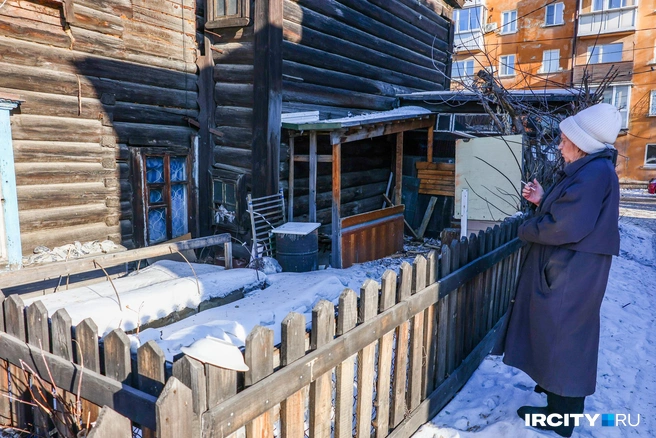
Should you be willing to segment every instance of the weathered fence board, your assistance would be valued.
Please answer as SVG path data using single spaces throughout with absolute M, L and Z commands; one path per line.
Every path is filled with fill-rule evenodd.
M 106 406 L 104 406 L 99 413 L 96 423 L 87 436 L 87 438 L 132 438 L 132 427 L 129 419 L 120 415 Z
M 390 330 L 379 339 L 378 373 L 377 386 L 377 401 L 376 405 L 377 409 L 375 424 L 374 424 L 377 438 L 387 436 L 389 430 L 391 378 L 394 332 Z M 394 271 L 386 270 L 382 277 L 380 304 L 379 309 L 382 314 L 394 305 L 396 300 L 396 284 L 397 276 Z
M 306 324 L 305 317 L 297 313 L 293 312 L 285 317 L 281 324 L 281 336 L 282 340 L 281 349 L 281 365 L 286 366 L 299 359 L 305 354 L 305 338 Z M 281 426 L 281 434 L 282 438 L 291 438 L 303 436 L 305 428 L 304 423 L 305 404 L 304 403 L 304 391 L 300 390 L 293 394 L 281 403 L 281 410 L 280 414 Z M 338 376 L 337 390 L 339 394 L 339 374 Z M 338 436 L 337 429 L 334 436 Z M 340 300 L 340 308 L 343 308 Z
M 193 417 L 192 398 L 191 389 L 182 384 L 177 378 L 171 377 L 166 384 L 162 391 L 161 395 L 156 403 L 157 429 L 157 438 L 171 438 L 190 437 L 192 433 L 191 421 L 188 420 Z
M 251 386 L 273 373 L 273 331 L 260 326 L 256 326 L 246 339 L 246 352 L 245 359 L 246 363 L 249 368 L 245 375 L 245 386 Z M 246 438 L 273 437 L 273 425 L 272 410 L 275 405 L 270 403 L 266 394 L 262 394 L 266 404 L 271 408 L 246 425 Z
M 396 332 L 395 368 L 394 370 L 390 426 L 394 427 L 400 423 L 405 416 L 406 408 L 405 400 L 406 398 L 406 383 L 408 359 L 409 321 L 405 321 L 399 325 Z M 400 269 L 400 284 L 397 293 L 397 303 L 406 300 L 410 297 L 412 282 L 412 267 L 408 263 L 404 262 Z
M 424 315 L 425 311 L 419 311 L 411 320 L 410 324 L 411 328 L 410 341 L 410 360 L 408 370 L 408 380 L 407 403 L 408 408 L 411 412 L 421 403 L 422 383 L 422 372 L 424 329 Z M 425 258 L 421 256 L 417 256 L 413 263 L 413 276 L 411 293 L 415 294 L 419 291 L 424 289 L 426 285 L 426 262 Z
M 173 367 L 172 375 L 191 390 L 192 398 L 192 409 L 193 413 L 191 425 L 191 437 L 196 438 L 200 438 L 201 434 L 201 415 L 207 408 L 206 380 L 204 366 L 202 363 L 186 355 L 174 362 Z
M 374 378 L 375 342 L 366 346 L 358 353 L 357 406 L 356 432 L 358 438 L 366 438 L 370 437 L 371 427 Z M 360 323 L 366 323 L 375 317 L 378 309 L 378 285 L 374 280 L 367 279 L 361 289 L 360 296 L 359 314 L 358 318 Z
M 332 367 L 326 370 L 311 383 L 310 388 L 310 436 L 318 438 L 329 438 L 331 434 L 331 420 L 330 416 L 331 406 L 331 395 Z M 312 318 L 311 349 L 316 350 L 324 346 L 333 340 L 335 327 L 334 318 L 334 305 L 331 303 L 322 299 L 313 310 Z
M 353 407 L 354 393 L 353 384 L 355 377 L 354 370 L 356 356 L 350 356 L 336 367 L 335 427 L 335 438 L 353 437 Z M 339 312 L 337 320 L 337 336 L 342 336 L 355 327 L 358 319 L 357 297 L 354 291 L 350 289 L 345 289 L 340 296 L 339 303 Z

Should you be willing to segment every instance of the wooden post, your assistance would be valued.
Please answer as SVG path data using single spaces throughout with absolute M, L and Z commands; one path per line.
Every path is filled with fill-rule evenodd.
M 333 145 L 332 150 L 332 234 L 331 265 L 335 268 L 342 268 L 341 231 L 341 148 L 341 144 L 338 143 Z
M 50 351 L 50 339 L 47 310 L 41 301 L 35 301 L 26 309 L 27 327 L 28 342 L 29 344 L 46 351 Z M 44 382 L 42 387 L 37 381 L 37 379 L 32 379 L 31 391 L 35 399 L 44 406 L 52 406 L 52 386 Z M 48 416 L 46 412 L 37 406 L 32 407 L 34 422 L 34 430 L 36 435 L 46 435 L 50 429 Z
M 258 183 L 253 185 L 253 198 L 276 194 L 279 190 L 278 185 L 280 162 L 280 133 L 282 106 L 282 0 L 273 0 L 269 1 L 256 1 L 254 5 L 253 23 L 254 43 L 254 88 L 252 163 L 252 176 Z
M 201 438 L 201 416 L 207 409 L 206 382 L 204 367 L 202 363 L 184 354 L 184 356 L 173 363 L 173 376 L 186 386 L 191 389 L 192 399 L 192 408 L 193 412 L 191 429 L 192 429 L 191 438 Z
M 318 377 L 311 383 L 310 388 L 309 413 L 310 427 L 309 436 L 316 438 L 329 438 L 331 435 L 331 416 L 332 370 Z M 311 339 L 311 349 L 314 350 L 324 345 L 333 340 L 335 327 L 334 318 L 334 306 L 330 301 L 322 300 L 313 308 Z
M 232 269 L 233 266 L 232 261 L 232 242 L 227 242 L 225 243 L 224 244 L 224 253 L 225 265 L 225 269 Z
M 399 326 L 396 331 L 395 368 L 393 382 L 391 417 L 390 419 L 392 427 L 396 427 L 405 417 L 406 406 L 405 402 L 406 396 L 406 388 L 408 356 L 409 326 L 409 320 Z M 400 269 L 400 282 L 397 293 L 397 303 L 410 297 L 412 284 L 412 266 L 404 261 Z
M 0 359 L 0 426 L 11 426 L 12 424 L 10 399 L 4 396 L 9 394 L 8 366 L 9 366 L 8 362 Z M 4 303 L 5 297 L 1 290 L 0 293 L 0 331 L 5 332 L 4 315 Z
M 137 349 L 137 364 L 138 374 L 137 378 L 139 389 L 153 396 L 158 397 L 163 390 L 165 379 L 165 356 L 158 344 L 151 340 Z M 155 438 L 155 431 L 143 427 L 143 438 Z
M 192 391 L 175 377 L 171 377 L 168 381 L 156 403 L 157 438 L 169 438 L 192 437 L 192 422 L 188 421 L 193 417 Z
M 105 375 L 113 379 L 130 386 L 132 385 L 132 371 L 131 366 L 130 343 L 129 339 L 122 329 L 114 329 L 104 337 L 103 347 L 104 355 Z
M 424 330 L 423 349 L 426 356 L 425 364 L 423 368 L 423 375 L 422 380 L 423 382 L 421 399 L 423 400 L 434 391 L 435 368 L 436 360 L 435 354 L 437 347 L 437 325 L 436 321 L 437 311 L 437 304 L 433 304 L 425 310 L 424 317 Z M 434 250 L 429 252 L 426 262 L 426 286 L 434 284 L 437 280 L 437 255 Z
M 377 413 L 376 412 L 375 428 L 377 437 L 386 437 L 389 431 L 391 375 L 392 356 L 393 350 L 394 332 L 391 331 L 382 335 L 379 341 L 378 368 L 376 399 Z M 396 284 L 397 276 L 395 272 L 391 270 L 386 270 L 382 276 L 381 291 L 379 310 L 381 313 L 389 309 L 395 304 L 396 296 Z
M 305 335 L 306 323 L 305 318 L 302 314 L 291 312 L 284 319 L 281 324 L 281 366 L 286 366 L 305 355 Z M 292 438 L 304 436 L 304 416 L 305 412 L 304 391 L 300 390 L 289 397 L 281 403 L 280 419 L 281 423 L 281 438 Z
M 25 403 L 32 401 L 29 392 L 29 385 L 27 375 L 19 366 L 9 364 L 9 369 L 10 377 L 9 381 L 11 388 L 10 394 L 12 395 L 11 406 L 13 426 L 22 429 L 27 429 L 32 422 L 31 416 L 32 412 L 30 406 Z M 17 295 L 11 295 L 4 300 L 4 308 L 6 328 L 7 333 L 24 342 L 27 342 L 24 310 L 25 306 L 22 299 Z
M 245 386 L 251 386 L 273 373 L 273 331 L 258 325 L 251 331 L 246 340 L 245 361 L 249 369 L 245 375 Z M 273 437 L 273 430 L 272 405 L 270 410 L 261 415 L 246 425 L 246 438 Z M 266 393 L 261 396 L 267 397 Z
M 435 385 L 436 389 L 446 379 L 447 365 L 447 348 L 448 330 L 450 318 L 449 311 L 449 296 L 441 298 L 438 302 L 438 309 L 437 307 L 438 319 L 437 348 L 436 355 L 437 359 L 436 364 L 436 373 Z M 447 245 L 443 245 L 441 250 L 440 277 L 448 275 L 451 271 L 450 267 L 451 255 L 450 249 Z
M 317 209 L 316 205 L 317 177 L 317 131 L 311 131 L 309 137 L 309 222 L 316 222 L 316 213 Z
M 106 406 L 101 409 L 95 424 L 87 436 L 87 438 L 132 438 L 132 428 L 131 421 L 127 418 L 119 414 Z
M 335 438 L 339 438 L 352 437 L 353 419 L 353 391 L 355 359 L 355 355 L 348 358 L 336 367 L 336 386 L 335 409 Z M 342 336 L 357 325 L 357 297 L 354 291 L 347 288 L 342 293 L 339 300 L 339 311 L 337 323 L 337 336 Z
M 288 221 L 293 221 L 294 214 L 293 210 L 294 198 L 294 155 L 295 137 L 291 136 L 289 138 L 289 158 L 288 181 Z
M 461 317 L 458 314 L 458 300 L 459 290 L 457 289 L 450 292 L 448 296 L 449 316 L 448 322 L 447 347 L 447 365 L 446 374 L 450 375 L 456 369 L 456 328 L 457 320 Z M 452 240 L 450 247 L 451 253 L 450 268 L 452 272 L 458 269 L 460 257 L 460 245 L 458 240 Z
M 421 402 L 422 384 L 422 374 L 424 330 L 424 310 L 411 317 L 410 359 L 408 381 L 408 385 L 407 399 L 408 409 L 412 412 L 418 407 Z M 426 287 L 426 260 L 423 256 L 418 255 L 413 262 L 413 270 L 412 293 L 413 295 L 422 290 Z
M 199 110 L 198 119 L 200 126 L 198 132 L 199 139 L 198 150 L 198 175 L 208 175 L 214 161 L 214 143 L 210 129 L 215 127 L 215 115 L 216 106 L 214 98 L 214 82 L 213 78 L 214 64 L 213 57 L 210 49 L 213 45 L 207 35 L 204 39 L 204 46 L 205 52 L 202 56 L 198 56 L 196 62 L 198 69 L 197 83 L 198 87 L 198 100 Z M 212 183 L 211 178 L 203 177 L 198 180 L 199 188 L 199 200 L 210 200 L 212 193 Z M 206 214 L 199 214 L 200 235 L 206 235 L 210 233 L 211 226 L 210 215 Z
M 434 131 L 435 127 L 436 126 L 432 125 L 428 128 L 427 133 L 427 162 L 430 163 L 433 161 L 433 149 Z
M 98 328 L 94 321 L 90 318 L 86 318 L 76 326 L 75 330 L 76 344 L 78 349 L 76 362 L 84 367 L 84 369 L 100 373 L 100 363 L 98 341 Z M 88 418 L 91 422 L 95 421 L 100 410 L 99 406 L 82 399 L 82 413 L 85 423 Z
M 51 317 L 51 331 L 52 353 L 68 361 L 73 362 L 72 333 L 72 321 L 70 315 L 63 307 L 54 313 Z M 58 391 L 59 396 L 63 398 L 70 409 L 74 407 L 76 402 L 74 395 L 60 388 Z M 60 415 L 68 415 L 66 406 L 57 405 L 57 409 Z
M 403 159 L 403 151 L 404 133 L 399 131 L 396 138 L 396 146 L 395 169 L 395 205 L 402 205 L 402 181 Z
M 361 350 L 358 354 L 359 371 L 358 376 L 357 419 L 356 429 L 358 438 L 366 438 L 370 437 L 371 427 L 373 396 L 374 380 L 374 365 L 376 344 L 372 343 Z M 358 318 L 360 323 L 365 323 L 376 316 L 378 308 L 378 293 L 379 285 L 373 280 L 367 279 L 361 288 L 360 297 L 359 316 Z

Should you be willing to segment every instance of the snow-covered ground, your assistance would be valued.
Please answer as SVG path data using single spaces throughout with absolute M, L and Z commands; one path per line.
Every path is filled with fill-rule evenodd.
M 652 225 L 642 228 L 633 221 L 621 218 L 621 254 L 613 260 L 607 291 L 601 309 L 601 338 L 596 393 L 586 399 L 585 411 L 589 414 L 630 414 L 632 424 L 640 414 L 640 424 L 635 426 L 602 427 L 599 419 L 594 427 L 588 425 L 575 428 L 573 437 L 656 437 L 656 268 L 656 237 Z M 421 427 L 413 438 L 505 438 L 558 437 L 553 433 L 525 427 L 524 422 L 516 414 L 516 409 L 523 405 L 546 406 L 546 396 L 534 393 L 534 382 L 523 372 L 503 364 L 500 357 L 488 356 L 456 397 L 430 422 Z M 654 218 L 653 213 L 636 217 Z M 632 213 L 625 209 L 623 214 L 628 217 Z

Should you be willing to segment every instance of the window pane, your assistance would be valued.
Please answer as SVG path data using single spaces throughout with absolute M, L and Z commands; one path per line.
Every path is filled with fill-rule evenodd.
M 162 189 L 159 189 L 149 188 L 149 203 L 152 204 L 162 203 L 163 201 L 163 193 Z
M 226 15 L 225 4 L 225 0 L 213 0 L 215 4 L 215 8 L 216 14 L 217 17 Z
M 237 15 L 237 0 L 226 0 L 226 15 Z
M 214 202 L 218 203 L 222 203 L 223 201 L 223 184 L 222 182 L 218 180 L 214 180 Z
M 555 22 L 556 24 L 560 24 L 564 23 L 564 3 L 558 3 L 554 5 L 556 10 L 555 15 Z
M 656 145 L 651 144 L 653 145 L 648 145 L 646 146 L 647 150 L 646 151 L 645 164 L 648 165 L 656 165 Z
M 608 8 L 611 9 L 620 8 L 622 5 L 622 0 L 608 0 Z
M 603 8 L 603 0 L 594 0 L 593 5 L 593 11 L 601 11 Z
M 546 11 L 546 24 L 550 25 L 555 24 L 555 9 L 553 5 L 548 5 Z
M 172 226 L 172 237 L 174 238 L 182 235 L 186 233 L 188 229 L 187 216 L 187 185 L 179 184 L 171 186 L 171 204 Z
M 151 244 L 160 242 L 166 240 L 167 236 L 166 227 L 166 208 L 157 208 L 149 210 L 148 215 L 148 243 Z
M 235 188 L 235 186 L 231 184 L 226 184 L 225 187 L 226 198 L 225 200 L 226 204 L 232 205 L 236 205 Z
M 615 44 L 610 44 L 602 46 L 602 62 L 621 62 L 622 58 L 623 43 L 617 43 Z
M 470 28 L 471 30 L 475 29 L 479 29 L 481 27 L 480 24 L 481 23 L 480 16 L 479 7 L 475 7 L 475 8 L 470 9 Z
M 164 170 L 164 161 L 163 157 L 146 157 L 146 173 L 147 183 L 163 183 L 164 181 L 163 168 Z
M 656 90 L 652 90 L 650 94 L 650 108 L 649 115 L 656 115 Z
M 186 157 L 171 157 L 170 162 L 170 178 L 172 182 L 186 181 Z
M 595 47 L 590 47 L 588 48 L 589 58 L 589 63 L 592 64 L 596 64 L 601 62 L 600 57 L 600 47 L 598 46 L 593 46 Z

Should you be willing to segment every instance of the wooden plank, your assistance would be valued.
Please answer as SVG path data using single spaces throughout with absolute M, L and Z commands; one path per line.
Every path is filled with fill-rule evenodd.
M 457 322 L 459 318 L 458 311 L 458 296 L 460 292 L 458 288 L 454 292 L 449 295 L 449 316 L 447 332 L 447 367 L 446 374 L 449 375 L 455 370 L 456 366 L 457 354 L 456 350 L 457 346 Z M 453 240 L 450 245 L 451 253 L 451 271 L 457 271 L 460 266 L 460 244 L 458 240 Z
M 449 170 L 440 170 L 422 169 L 418 169 L 417 174 L 420 179 L 426 178 L 427 179 L 434 179 L 455 180 L 455 171 Z
M 483 272 L 476 277 L 475 285 L 476 285 L 474 300 L 475 304 L 475 323 L 474 332 L 475 334 L 474 345 L 478 344 L 486 334 L 486 331 L 484 330 L 485 324 L 486 309 L 484 300 L 485 288 L 485 282 L 486 272 Z M 478 243 L 478 253 L 479 257 L 484 255 L 487 252 L 485 234 L 483 230 L 479 230 L 477 237 Z
M 392 360 L 394 336 L 394 331 L 389 331 L 382 336 L 379 340 L 378 359 L 378 368 L 376 394 L 376 418 L 374 424 L 375 432 L 377 437 L 386 437 L 389 431 Z M 383 274 L 381 281 L 381 293 L 379 309 L 381 313 L 386 311 L 394 305 L 396 300 L 396 283 L 397 277 L 396 272 L 387 269 Z
M 355 379 L 354 374 L 355 360 L 356 356 L 350 356 L 336 367 L 336 385 L 335 408 L 335 438 L 351 438 L 353 435 L 353 423 L 354 383 Z M 337 336 L 342 336 L 355 327 L 358 319 L 357 297 L 354 291 L 347 288 L 341 294 L 339 300 L 339 311 L 337 321 Z
M 41 349 L 50 350 L 50 338 L 47 309 L 41 301 L 36 301 L 29 306 L 26 310 L 27 329 L 28 343 Z M 39 403 L 44 406 L 53 406 L 52 401 L 52 386 L 44 383 L 43 386 L 37 382 L 37 379 L 32 378 L 31 391 L 35 403 Z M 50 429 L 47 412 L 35 405 L 32 409 L 34 430 L 37 435 L 46 435 Z
M 55 383 L 61 389 L 76 394 L 80 379 L 85 383 L 80 388 L 80 396 L 98 405 L 106 405 L 136 422 L 147 427 L 155 427 L 155 398 L 131 387 L 122 384 L 93 371 L 84 369 L 81 366 L 25 343 L 12 336 L 0 332 L 0 355 L 14 365 L 20 365 L 21 359 L 48 383 Z
M 158 397 L 162 391 L 166 380 L 165 371 L 165 356 L 158 344 L 151 340 L 139 347 L 137 351 L 137 381 L 139 389 L 144 392 L 153 396 Z M 156 430 L 148 427 L 144 427 L 142 433 L 143 438 L 156 438 Z
M 436 368 L 437 332 L 438 325 L 436 320 L 437 314 L 437 302 L 427 308 L 424 315 L 424 326 L 423 349 L 426 359 L 423 367 L 422 388 L 421 400 L 424 400 L 434 390 L 435 368 Z M 426 261 L 426 284 L 429 285 L 437 281 L 437 253 L 433 250 L 429 252 Z
M 298 154 L 293 156 L 293 160 L 296 162 L 309 162 L 311 163 L 315 161 L 318 162 L 324 162 L 322 163 L 332 162 L 332 155 L 323 154 L 321 155 L 316 155 L 316 160 L 313 159 L 311 155 L 300 155 Z
M 22 429 L 27 429 L 32 423 L 32 408 L 26 403 L 31 403 L 31 396 L 29 390 L 29 381 L 27 373 L 23 370 L 20 364 L 16 365 L 9 364 L 9 370 L 10 376 L 9 381 L 11 389 L 9 392 L 12 398 L 11 403 L 11 407 L 13 426 Z M 27 341 L 24 311 L 25 307 L 22 299 L 17 295 L 11 295 L 5 299 L 3 304 L 6 329 L 6 333 L 24 342 Z
M 310 385 L 309 415 L 310 431 L 309 429 L 310 436 L 317 438 L 329 438 L 331 435 L 331 430 L 332 366 L 317 377 Z M 314 308 L 312 314 L 311 349 L 316 350 L 324 346 L 332 341 L 334 337 L 335 326 L 334 319 L 334 305 L 330 302 L 322 299 Z
M 375 356 L 376 344 L 375 342 L 364 347 L 358 354 L 358 377 L 357 386 L 358 390 L 356 424 L 356 434 L 358 438 L 366 438 L 370 437 L 372 425 L 372 410 L 373 400 Z M 366 323 L 376 316 L 378 309 L 378 291 L 379 287 L 378 283 L 368 278 L 361 288 L 360 295 L 360 301 L 358 318 L 360 323 Z
M 455 172 L 455 163 L 448 163 L 426 162 L 416 162 L 415 165 L 417 170 L 439 170 Z
M 418 239 L 422 239 L 429 223 L 437 200 L 433 195 L 430 200 L 424 215 L 422 222 L 418 231 L 417 232 Z
M 130 340 L 121 328 L 113 330 L 103 338 L 104 363 L 105 375 L 117 381 L 128 385 L 132 385 L 132 373 L 130 347 Z
M 289 157 L 288 180 L 288 219 L 290 222 L 294 220 L 294 166 L 294 157 L 295 137 L 290 136 L 288 141 L 289 149 Z
M 400 132 L 396 134 L 395 162 L 395 188 L 394 193 L 395 199 L 395 205 L 401 205 L 402 201 L 402 183 L 403 163 L 403 159 L 404 133 Z
M 465 357 L 464 339 L 465 333 L 465 328 L 467 323 L 468 317 L 466 313 L 466 304 L 469 278 L 458 288 L 457 308 L 456 331 L 456 355 L 455 359 L 457 368 Z M 459 244 L 460 245 L 459 252 L 460 259 L 459 263 L 459 267 L 462 267 L 466 265 L 468 261 L 468 241 L 465 237 L 461 237 Z
M 436 127 L 432 126 L 427 129 L 427 162 L 431 163 L 433 160 L 433 150 L 434 130 L 435 128 Z
M 132 426 L 129 419 L 117 413 L 106 406 L 101 409 L 95 424 L 87 436 L 89 438 L 132 438 Z
M 86 370 L 94 371 L 100 374 L 100 362 L 98 342 L 98 328 L 94 321 L 90 318 L 86 318 L 75 327 L 75 333 L 77 349 L 77 358 L 76 362 Z M 83 422 L 89 421 L 94 423 L 101 408 L 83 399 L 82 399 L 82 416 Z
M 395 427 L 404 419 L 406 411 L 406 385 L 408 360 L 409 318 L 408 321 L 402 322 L 396 330 L 395 366 L 393 380 L 390 426 Z M 412 278 L 412 266 L 405 261 L 400 268 L 400 280 L 397 292 L 397 303 L 406 300 L 411 296 Z
M 435 387 L 439 387 L 446 377 L 448 362 L 447 352 L 448 334 L 448 330 L 450 317 L 449 310 L 449 297 L 444 297 L 438 300 L 437 307 L 438 319 L 437 323 L 438 327 L 437 339 L 436 364 L 436 372 Z M 451 251 L 448 245 L 442 245 L 440 267 L 440 276 L 444 277 L 449 275 L 451 271 Z
M 475 330 L 475 325 L 477 321 L 476 306 L 475 298 L 477 294 L 477 285 L 478 275 L 472 278 L 468 283 L 466 287 L 466 298 L 465 309 L 466 320 L 464 331 L 464 358 L 472 351 L 475 346 L 476 337 Z M 478 250 L 479 246 L 477 234 L 472 233 L 468 240 L 468 263 L 478 258 L 479 255 Z
M 453 397 L 468 380 L 478 367 L 493 346 L 499 336 L 503 321 L 500 321 L 486 336 L 477 346 L 461 365 L 418 407 L 416 411 L 394 430 L 389 436 L 391 438 L 401 438 L 410 436 L 422 425 L 434 417 Z
M 331 132 L 331 144 L 341 143 L 345 143 L 377 137 L 385 135 L 390 135 L 412 130 L 424 128 L 430 126 L 434 123 L 434 116 L 429 116 L 425 115 L 406 120 L 398 121 L 373 126 L 371 125 L 365 125 L 358 130 L 340 130 Z
M 341 144 L 337 143 L 332 145 L 332 153 L 333 157 L 332 168 L 332 205 L 331 209 L 332 213 L 331 222 L 332 237 L 331 258 L 331 265 L 335 268 L 342 268 L 342 236 L 341 230 L 342 226 L 341 219 Z
M 51 278 L 96 270 L 101 266 L 106 268 L 129 262 L 173 253 L 177 251 L 182 252 L 186 250 L 218 245 L 231 241 L 228 233 L 193 239 L 185 241 L 168 243 L 142 248 L 109 254 L 91 258 L 80 259 L 63 262 L 51 263 L 44 266 L 29 268 L 13 271 L 9 271 L 0 276 L 0 288 L 35 282 Z
M 222 368 L 206 363 L 205 366 L 205 373 L 207 381 L 206 389 L 207 403 L 209 409 L 219 404 L 233 396 L 237 393 L 237 371 Z
M 493 327 L 493 298 L 494 296 L 492 291 L 494 268 L 488 268 L 486 274 L 484 301 L 486 306 L 485 325 L 484 329 L 486 333 L 488 331 Z M 486 248 L 488 253 L 494 250 L 493 246 L 494 240 L 492 228 L 488 227 L 485 233 Z
M 309 156 L 310 160 L 309 169 L 309 222 L 316 222 L 316 213 L 317 209 L 316 202 L 317 191 L 316 187 L 317 183 L 317 131 L 311 131 L 309 137 Z M 334 177 L 334 165 L 333 167 L 333 179 Z
M 423 350 L 424 330 L 424 317 L 425 311 L 421 311 L 414 316 L 410 322 L 411 329 L 410 342 L 410 360 L 408 370 L 408 380 L 407 405 L 410 413 L 421 403 L 422 383 L 422 366 L 424 354 Z M 413 262 L 412 293 L 413 295 L 426 288 L 426 260 L 423 256 L 418 255 Z
M 286 366 L 299 359 L 305 354 L 305 341 L 306 323 L 304 315 L 294 312 L 290 312 L 281 323 L 281 366 Z M 281 402 L 280 421 L 280 432 L 282 438 L 292 438 L 304 436 L 304 416 L 305 412 L 304 391 L 300 390 Z
M 0 426 L 12 426 L 11 405 L 9 397 L 9 373 L 8 375 L 9 366 L 8 362 L 4 360 L 0 360 Z M 0 332 L 5 332 L 4 313 L 4 303 L 5 297 L 4 293 L 0 289 Z
M 429 189 L 423 190 L 419 189 L 418 193 L 423 194 L 434 196 L 448 196 L 452 197 L 455 195 L 454 191 L 450 190 L 445 190 Z
M 347 217 L 342 220 L 342 228 L 352 227 L 361 224 L 374 221 L 399 214 L 402 214 L 404 210 L 404 206 L 400 205 L 399 206 L 389 207 L 391 208 L 380 209 Z
M 358 326 L 345 335 L 335 339 L 329 344 L 314 350 L 290 365 L 281 369 L 263 381 L 261 386 L 246 389 L 222 404 L 211 409 L 203 415 L 203 435 L 209 437 L 217 437 L 233 432 L 254 417 L 269 409 L 270 405 L 278 403 L 300 389 L 328 373 L 342 361 L 378 339 L 381 333 L 386 333 L 406 322 L 414 315 L 428 307 L 442 298 L 452 295 L 454 288 L 460 285 L 454 280 L 460 278 L 461 272 L 474 272 L 483 271 L 508 254 L 514 252 L 523 245 L 517 238 L 460 270 L 445 277 L 410 297 L 411 277 L 412 267 L 405 262 L 401 268 L 402 275 L 401 284 L 407 283 L 407 297 L 391 308 L 369 322 Z M 314 324 L 319 324 L 327 330 L 332 330 L 334 323 L 329 322 L 334 312 L 331 305 L 324 322 L 320 323 L 313 317 Z M 267 399 L 262 398 L 261 388 L 267 385 Z M 405 399 L 405 377 L 400 399 Z M 230 417 L 230 425 L 226 426 L 224 421 Z M 400 385 L 395 385 L 395 394 Z M 410 271 L 404 276 L 404 269 Z M 400 380 L 395 376 L 394 381 Z
M 273 373 L 273 330 L 268 329 L 258 325 L 251 331 L 246 340 L 245 361 L 249 369 L 245 374 L 245 386 L 251 386 Z M 246 425 L 246 438 L 273 437 L 273 415 L 272 408 L 259 416 Z
M 168 381 L 156 403 L 157 433 L 157 438 L 167 438 L 192 437 L 192 423 L 188 420 L 194 416 L 193 411 L 192 390 L 186 386 L 175 377 L 171 377 Z
M 201 438 L 201 416 L 207 409 L 206 380 L 204 366 L 201 362 L 184 354 L 181 358 L 174 362 L 173 366 L 172 375 L 191 390 L 192 404 L 192 410 L 191 433 L 190 438 Z

